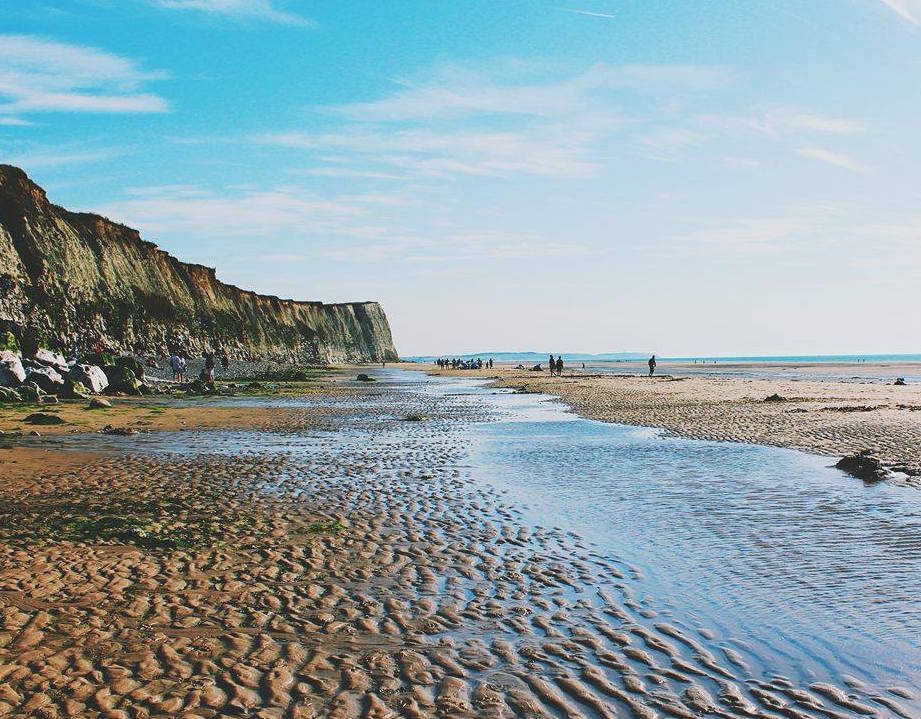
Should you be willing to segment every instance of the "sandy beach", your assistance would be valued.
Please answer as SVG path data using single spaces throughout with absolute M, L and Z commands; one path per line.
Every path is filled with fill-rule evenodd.
M 921 383 L 896 386 L 869 378 L 911 376 L 921 373 L 918 365 L 837 365 L 827 364 L 803 366 L 746 364 L 723 367 L 708 366 L 709 377 L 693 374 L 704 370 L 697 364 L 660 367 L 653 379 L 643 375 L 637 362 L 601 375 L 590 368 L 566 370 L 563 377 L 551 377 L 547 371 L 533 372 L 498 365 L 491 371 L 454 371 L 425 367 L 432 374 L 493 378 L 497 386 L 558 396 L 583 416 L 605 421 L 661 428 L 685 437 L 788 447 L 835 457 L 870 449 L 892 468 L 915 475 L 921 474 Z M 737 377 L 732 374 L 739 371 L 763 377 Z M 803 379 L 787 379 L 785 375 L 796 372 Z M 781 401 L 764 401 L 775 394 Z
M 655 598 L 634 593 L 641 570 L 556 527 L 527 525 L 516 506 L 471 479 L 465 428 L 495 419 L 459 390 L 432 396 L 376 383 L 331 382 L 325 403 L 313 388 L 310 404 L 238 414 L 233 429 L 175 432 L 166 423 L 148 436 L 162 439 L 158 451 L 92 451 L 96 435 L 72 435 L 70 449 L 0 448 L 2 467 L 17 466 L 0 490 L 0 716 L 37 717 L 635 717 L 910 717 L 920 701 L 915 689 L 897 685 L 877 688 L 849 675 L 803 683 L 760 667 L 758 653 L 701 622 L 687 621 L 657 607 Z M 634 401 L 633 415 L 610 413 L 609 419 L 649 418 L 649 403 L 670 404 L 677 389 L 694 388 L 694 383 L 593 378 L 552 380 L 501 372 L 502 383 L 543 391 L 562 386 L 581 411 L 600 410 L 609 382 Z M 762 384 L 746 390 L 728 384 L 722 402 L 754 405 Z M 675 414 L 675 427 L 690 426 L 690 409 Z M 791 401 L 786 407 L 808 406 L 815 398 Z M 757 427 L 761 416 L 753 409 L 748 426 Z M 716 408 L 703 407 L 701 417 L 720 414 Z

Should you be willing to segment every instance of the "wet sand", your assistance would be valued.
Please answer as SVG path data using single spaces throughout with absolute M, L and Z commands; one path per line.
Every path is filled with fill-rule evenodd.
M 877 375 L 892 368 L 863 362 L 859 365 L 811 366 L 808 371 L 830 373 L 826 379 L 749 378 L 684 376 L 662 374 L 672 368 L 662 367 L 653 378 L 635 374 L 596 374 L 578 369 L 564 371 L 564 378 L 550 377 L 548 372 L 533 372 L 498 366 L 491 371 L 442 371 L 428 366 L 423 368 L 430 374 L 493 378 L 498 386 L 558 396 L 583 416 L 604 421 L 661 428 L 688 438 L 752 443 L 791 448 L 837 457 L 869 448 L 889 466 L 914 475 L 921 475 L 921 382 L 898 386 L 870 381 L 853 381 L 862 374 Z M 747 371 L 773 371 L 774 365 L 745 365 Z M 906 374 L 919 371 L 904 366 L 896 368 Z M 784 401 L 764 401 L 772 395 L 779 395 Z
M 34 470 L 0 486 L 0 716 L 47 717 L 629 717 L 916 717 L 920 699 L 913 687 L 871 687 L 852 675 L 802 684 L 778 673 L 766 677 L 752 671 L 741 648 L 705 628 L 658 616 L 647 599 L 633 595 L 630 566 L 594 553 L 576 537 L 550 527 L 527 526 L 496 492 L 477 486 L 464 469 L 468 456 L 462 426 L 491 420 L 475 402 L 445 401 L 373 385 L 354 390 L 361 412 L 350 416 L 304 407 L 279 411 L 278 418 L 310 452 L 214 453 L 207 451 L 208 432 L 189 436 L 203 447 L 201 455 L 83 454 L 78 462 L 34 462 L 22 449 L 4 450 Z M 163 543 L 145 547 L 143 531 L 131 541 L 76 536 L 87 529 L 86 518 L 132 519 Z

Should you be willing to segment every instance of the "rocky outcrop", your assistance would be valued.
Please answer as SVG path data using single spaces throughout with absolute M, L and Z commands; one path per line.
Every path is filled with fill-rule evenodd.
M 239 358 L 304 362 L 359 362 L 397 359 L 387 318 L 377 302 L 334 304 L 288 300 L 246 291 L 219 281 L 212 268 L 182 262 L 142 239 L 137 231 L 97 215 L 70 212 L 49 202 L 44 191 L 17 168 L 0 164 L 0 332 L 11 330 L 21 343 L 43 344 L 68 353 L 77 346 L 85 350 L 101 338 L 111 350 L 164 355 L 172 345 L 191 355 L 220 346 Z

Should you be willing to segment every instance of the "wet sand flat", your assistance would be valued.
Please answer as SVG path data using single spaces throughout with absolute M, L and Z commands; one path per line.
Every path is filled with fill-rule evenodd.
M 351 415 L 308 407 L 280 410 L 275 428 L 287 438 L 287 450 L 260 450 L 256 427 L 251 452 L 210 451 L 209 437 L 226 438 L 226 432 L 191 432 L 185 441 L 201 451 L 189 453 L 126 452 L 81 455 L 80 462 L 32 462 L 33 474 L 0 484 L 0 716 L 168 717 L 681 717 L 912 717 L 920 702 L 912 686 L 875 686 L 849 675 L 811 681 L 753 671 L 742 648 L 700 626 L 660 616 L 632 588 L 631 567 L 593 552 L 577 537 L 554 527 L 528 526 L 517 508 L 471 478 L 467 427 L 495 420 L 481 403 L 457 390 L 425 394 L 382 382 L 354 391 L 361 411 Z
M 660 428 L 691 438 L 773 445 L 835 456 L 870 449 L 889 465 L 916 475 L 921 474 L 921 384 L 894 385 L 875 382 L 844 381 L 853 373 L 877 374 L 891 368 L 869 364 L 823 367 L 811 371 L 837 372 L 836 379 L 806 379 L 714 377 L 656 375 L 652 378 L 634 374 L 596 374 L 578 369 L 565 371 L 562 378 L 504 367 L 480 371 L 446 372 L 426 367 L 431 374 L 494 378 L 499 386 L 558 396 L 583 416 L 606 421 Z M 779 395 L 783 401 L 764 401 L 772 395 Z M 760 371 L 767 369 L 757 365 L 745 366 Z

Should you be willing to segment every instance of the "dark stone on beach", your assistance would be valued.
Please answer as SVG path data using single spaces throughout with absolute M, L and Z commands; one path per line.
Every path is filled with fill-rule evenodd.
M 375 379 L 366 374 L 362 373 L 358 374 L 356 380 L 363 382 L 372 382 L 376 381 Z
M 906 384 L 904 378 L 898 378 L 894 381 L 894 385 L 899 386 L 905 386 Z
M 411 414 L 404 417 L 404 421 L 411 422 L 420 422 L 425 420 L 425 417 L 422 415 L 415 414 Z
M 861 479 L 866 482 L 877 482 L 886 478 L 887 472 L 882 463 L 870 450 L 863 450 L 863 451 L 850 455 L 844 457 L 835 464 L 837 468 Z
M 20 386 L 17 391 L 22 400 L 26 402 L 38 402 L 45 393 L 41 389 L 38 385 L 31 381 L 29 381 Z
M 42 396 L 39 400 L 41 404 L 60 404 L 57 396 L 50 394 Z
M 143 394 L 141 387 L 142 384 L 132 369 L 119 365 L 105 366 L 104 371 L 109 383 L 105 390 L 105 394 L 123 394 L 135 396 Z
M 39 366 L 41 367 L 30 369 L 27 373 L 27 381 L 33 382 L 41 389 L 45 392 L 51 393 L 55 393 L 62 388 L 64 384 L 64 380 L 57 370 L 50 366 Z
M 767 402 L 781 402 L 786 401 L 786 398 L 776 393 L 768 396 L 762 401 Z
M 36 425 L 54 425 L 67 424 L 64 420 L 58 416 L 53 414 L 39 412 L 31 414 L 24 418 L 24 422 Z
M 108 425 L 102 429 L 102 432 L 108 435 L 125 436 L 133 435 L 138 433 L 138 430 L 133 428 L 119 427 L 115 427 Z
M 76 382 L 70 378 L 66 378 L 63 387 L 58 393 L 61 398 L 68 399 L 88 399 L 91 395 L 88 389 L 80 382 Z
M 92 398 L 88 406 L 89 409 L 102 409 L 112 407 L 111 402 L 105 399 L 101 398 Z

